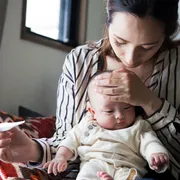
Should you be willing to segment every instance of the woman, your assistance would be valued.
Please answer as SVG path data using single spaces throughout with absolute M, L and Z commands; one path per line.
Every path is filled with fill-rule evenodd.
M 175 178 L 179 178 L 180 168 L 178 162 L 180 162 L 180 133 L 178 128 L 180 124 L 178 112 L 180 101 L 178 76 L 180 72 L 179 54 L 180 50 L 178 47 L 172 48 L 171 37 L 176 33 L 178 26 L 178 0 L 168 0 L 164 1 L 158 0 L 107 0 L 107 36 L 103 39 L 91 45 L 80 46 L 72 50 L 67 56 L 63 68 L 63 72 L 60 78 L 58 89 L 57 104 L 57 111 L 56 132 L 51 139 L 44 139 L 32 140 L 24 136 L 21 131 L 14 129 L 14 136 L 10 132 L 0 133 L 0 159 L 7 161 L 33 161 L 36 167 L 42 167 L 43 164 L 51 159 L 55 155 L 58 144 L 65 137 L 67 133 L 73 126 L 81 121 L 86 112 L 87 92 L 86 88 L 90 79 L 97 71 L 108 70 L 115 70 L 112 74 L 107 76 L 99 75 L 96 79 L 97 88 L 94 90 L 105 96 L 103 97 L 115 101 L 119 101 L 142 107 L 145 114 L 145 120 L 151 123 L 153 129 L 157 134 L 159 138 L 172 155 L 170 165 L 170 169 Z M 25 153 L 26 147 L 31 153 Z M 12 148 L 17 153 L 11 153 Z

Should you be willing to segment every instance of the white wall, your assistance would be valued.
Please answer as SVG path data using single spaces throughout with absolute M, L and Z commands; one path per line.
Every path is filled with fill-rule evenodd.
M 9 0 L 8 3 L 7 14 L 5 24 L 4 31 L 0 53 L 0 109 L 8 112 L 13 114 L 17 114 L 18 106 L 22 105 L 31 109 L 39 112 L 46 115 L 54 115 L 56 106 L 56 91 L 58 79 L 61 71 L 65 56 L 68 53 L 54 49 L 27 41 L 21 40 L 20 38 L 21 16 L 22 0 Z M 102 27 L 104 22 L 104 5 L 103 0 L 89 0 L 88 11 L 87 36 L 87 40 L 93 40 L 101 38 Z

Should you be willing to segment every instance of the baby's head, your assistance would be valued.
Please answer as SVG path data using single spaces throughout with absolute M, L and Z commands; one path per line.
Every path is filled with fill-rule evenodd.
M 106 129 L 108 129 L 113 130 L 126 128 L 132 125 L 135 121 L 135 113 L 134 106 L 130 105 L 126 103 L 120 102 L 115 102 L 107 100 L 104 96 L 98 93 L 94 90 L 96 87 L 95 83 L 94 85 L 93 83 L 95 76 L 91 79 L 91 80 L 88 86 L 89 106 L 88 110 L 92 115 L 94 120 L 95 119 L 98 123 L 99 125 Z M 104 73 L 113 73 L 111 72 L 101 72 Z

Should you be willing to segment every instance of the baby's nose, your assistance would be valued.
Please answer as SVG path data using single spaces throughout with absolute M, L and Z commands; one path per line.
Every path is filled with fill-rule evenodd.
M 124 118 L 124 114 L 121 112 L 118 113 L 117 112 L 115 117 L 117 118 L 115 119 L 123 119 Z

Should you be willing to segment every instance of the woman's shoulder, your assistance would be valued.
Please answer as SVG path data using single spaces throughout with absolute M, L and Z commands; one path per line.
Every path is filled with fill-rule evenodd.
M 158 54 L 158 59 L 157 61 L 164 59 L 165 60 L 169 60 L 170 57 L 171 61 L 176 60 L 174 59 L 179 59 L 180 57 L 180 41 L 179 43 L 175 42 L 170 46 L 166 47 L 160 50 Z
M 74 72 L 74 69 L 80 70 L 81 67 L 84 67 L 83 71 L 84 70 L 86 71 L 88 67 L 88 64 L 93 64 L 97 62 L 99 58 L 100 52 L 101 47 L 103 42 L 103 39 L 100 40 L 95 42 L 93 42 L 78 46 L 76 48 L 72 49 L 70 53 L 68 54 L 67 55 L 64 64 L 64 66 L 62 67 L 67 68 L 65 67 L 71 68 Z M 84 64 L 86 64 L 86 66 L 81 66 Z

